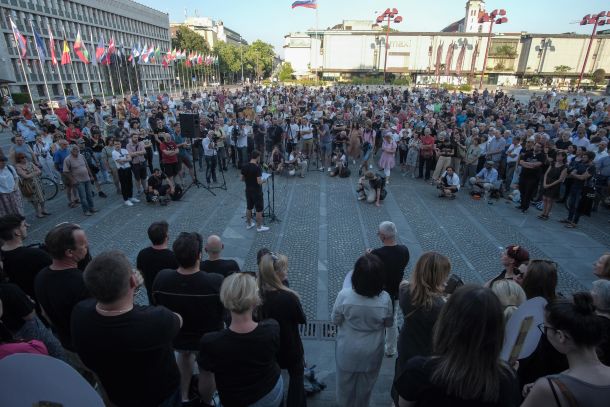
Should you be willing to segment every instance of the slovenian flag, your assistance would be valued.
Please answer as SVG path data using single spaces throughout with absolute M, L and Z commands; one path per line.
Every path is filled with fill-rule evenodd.
M 292 3 L 292 9 L 293 9 L 297 7 L 303 7 L 308 8 L 317 9 L 317 1 L 315 0 L 298 0 Z
M 22 57 L 23 59 L 26 55 L 27 48 L 26 44 L 26 40 L 24 36 L 20 33 L 17 27 L 13 21 L 9 16 L 9 19 L 14 38 L 20 50 L 21 59 Z
M 95 57 L 97 61 L 98 62 L 103 64 L 103 63 L 105 59 L 106 50 L 105 49 L 104 40 L 103 36 L 101 36 L 95 51 Z

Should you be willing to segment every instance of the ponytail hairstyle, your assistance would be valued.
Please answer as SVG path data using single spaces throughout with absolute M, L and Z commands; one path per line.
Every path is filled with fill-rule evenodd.
M 572 299 L 559 298 L 547 304 L 545 308 L 546 314 L 546 319 L 554 329 L 566 332 L 577 346 L 586 348 L 595 347 L 602 341 L 604 332 L 600 318 L 596 313 L 596 308 L 594 304 L 592 295 L 588 292 L 578 292 L 573 295 Z

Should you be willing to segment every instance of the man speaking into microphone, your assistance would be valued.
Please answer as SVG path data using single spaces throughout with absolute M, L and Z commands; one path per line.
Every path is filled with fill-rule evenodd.
M 263 226 L 263 217 L 264 203 L 262 186 L 263 182 L 262 175 L 262 170 L 259 164 L 260 158 L 260 153 L 257 149 L 251 152 L 251 158 L 249 162 L 241 166 L 241 179 L 245 182 L 246 188 L 245 192 L 247 204 L 246 217 L 246 228 L 250 229 L 255 226 L 255 225 L 252 221 L 252 210 L 256 209 L 256 225 L 258 232 L 263 232 L 269 230 L 269 227 Z

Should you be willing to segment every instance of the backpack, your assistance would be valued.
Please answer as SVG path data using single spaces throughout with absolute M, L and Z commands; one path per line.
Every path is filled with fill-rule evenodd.
M 171 196 L 171 200 L 174 201 L 179 201 L 182 197 L 184 195 L 184 191 L 182 187 L 180 185 L 176 185 L 174 189 L 174 193 Z

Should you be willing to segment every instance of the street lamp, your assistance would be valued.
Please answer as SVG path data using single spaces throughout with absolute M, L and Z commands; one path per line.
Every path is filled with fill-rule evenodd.
M 391 22 L 398 23 L 402 22 L 403 18 L 398 15 L 398 10 L 395 8 L 387 8 L 382 14 L 377 17 L 376 21 L 379 25 L 382 22 L 387 19 L 386 37 L 385 44 L 384 72 L 384 83 L 386 82 L 387 62 L 389 43 L 389 35 Z
M 596 34 L 597 28 L 598 26 L 602 26 L 610 23 L 610 11 L 607 12 L 603 11 L 597 14 L 584 16 L 580 23 L 581 26 L 592 24 L 594 25 L 586 53 L 583 65 L 578 81 L 577 85 L 577 89 L 579 89 L 586 67 L 591 47 Z
M 243 41 L 241 35 L 239 35 L 240 49 L 241 68 L 241 81 L 242 87 L 244 84 L 244 76 L 243 57 Z
M 491 39 L 491 35 L 494 24 L 503 24 L 508 22 L 508 18 L 504 16 L 506 16 L 506 11 L 503 9 L 496 9 L 489 13 L 485 13 L 481 16 L 480 16 L 478 21 L 480 24 L 489 22 L 490 24 L 487 43 L 484 60 L 481 78 L 480 80 L 479 89 L 481 89 L 483 85 L 483 81 L 486 69 L 487 62 Z

